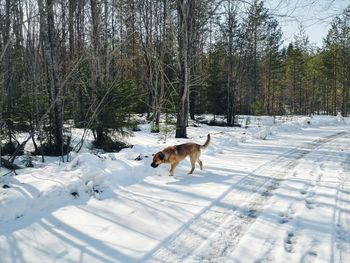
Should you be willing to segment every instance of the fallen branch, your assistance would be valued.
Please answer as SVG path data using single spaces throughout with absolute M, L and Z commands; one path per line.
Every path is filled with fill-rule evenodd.
M 6 168 L 10 170 L 15 170 L 20 169 L 22 168 L 13 163 L 3 158 L 0 159 L 1 161 L 1 167 L 2 167 Z

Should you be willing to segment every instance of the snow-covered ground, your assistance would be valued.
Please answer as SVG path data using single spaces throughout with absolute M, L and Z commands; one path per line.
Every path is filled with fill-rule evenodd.
M 129 138 L 134 147 L 114 153 L 96 155 L 88 152 L 73 155 L 70 163 L 60 163 L 55 159 L 44 165 L 20 170 L 16 176 L 0 176 L 0 262 L 223 262 L 350 262 L 350 127 L 342 117 L 313 117 L 297 117 L 286 120 L 269 118 L 250 119 L 259 126 L 247 125 L 248 129 L 206 126 L 190 127 L 188 132 L 191 139 L 175 139 L 171 135 L 164 144 L 164 135 L 151 133 L 147 124 L 141 126 L 141 130 Z M 191 141 L 203 144 L 209 132 L 212 136 L 211 143 L 202 156 L 204 167 L 203 172 L 197 168 L 191 176 L 186 174 L 190 169 L 190 162 L 186 159 L 178 166 L 173 177 L 168 176 L 168 165 L 162 165 L 155 169 L 150 166 L 152 154 L 169 145 Z M 141 155 L 141 160 L 134 160 Z

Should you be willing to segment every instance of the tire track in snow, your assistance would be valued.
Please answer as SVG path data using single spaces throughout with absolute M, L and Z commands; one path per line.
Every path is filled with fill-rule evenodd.
M 330 262 L 337 262 L 344 263 L 348 262 L 350 253 L 350 214 L 349 210 L 350 200 L 350 178 L 349 180 L 350 172 L 350 154 L 347 154 L 346 160 L 343 164 L 343 170 L 339 177 L 339 184 L 336 197 L 336 204 L 334 214 L 334 224 L 335 238 L 333 238 L 333 257 Z
M 259 215 L 266 202 L 272 195 L 273 191 L 279 187 L 280 183 L 293 168 L 297 165 L 299 160 L 323 144 L 342 136 L 349 132 L 341 132 L 315 140 L 300 147 L 293 149 L 270 161 L 260 166 L 237 182 L 230 187 L 207 207 L 203 208 L 195 217 L 191 219 L 149 253 L 144 256 L 141 261 L 154 262 L 182 262 L 186 261 L 195 262 L 219 262 L 224 260 L 226 255 L 230 254 L 239 242 L 240 238 Z
M 300 217 L 300 209 L 297 208 L 300 201 L 303 200 L 304 204 L 307 209 L 312 210 L 320 205 L 315 200 L 318 190 L 325 184 L 324 180 L 325 162 L 329 162 L 332 158 L 332 155 L 326 154 L 317 154 L 316 152 L 315 158 L 308 158 L 305 162 L 311 161 L 309 159 L 313 159 L 311 166 L 309 182 L 305 182 L 303 187 L 298 190 L 301 196 L 301 200 L 293 199 L 289 204 L 285 217 L 287 217 L 286 223 L 290 223 L 290 228 L 285 231 L 284 248 L 287 253 L 294 253 L 301 250 L 300 246 L 302 246 L 299 241 L 303 239 L 305 235 L 303 229 L 300 225 L 303 221 L 294 216 L 296 212 Z M 317 261 L 319 245 L 319 241 L 317 237 L 310 237 L 310 242 L 307 246 L 307 250 L 300 259 L 300 262 L 313 262 Z M 317 148 L 319 149 L 324 147 L 324 143 Z M 298 165 L 299 165 L 305 160 L 301 160 Z M 292 175 L 297 176 L 297 172 Z M 305 249 L 305 244 L 303 244 L 303 245 Z M 314 153 L 313 151 L 310 155 Z

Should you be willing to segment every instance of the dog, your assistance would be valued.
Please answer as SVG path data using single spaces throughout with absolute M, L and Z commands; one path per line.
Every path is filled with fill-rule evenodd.
M 187 143 L 178 145 L 170 146 L 166 148 L 159 152 L 152 154 L 153 158 L 151 165 L 154 169 L 163 163 L 169 163 L 170 165 L 169 176 L 173 176 L 176 166 L 189 155 L 192 168 L 188 174 L 192 174 L 195 168 L 195 164 L 197 161 L 202 171 L 203 167 L 203 163 L 199 158 L 201 154 L 201 150 L 203 150 L 207 148 L 209 144 L 211 139 L 210 134 L 208 134 L 206 142 L 202 145 L 194 143 Z

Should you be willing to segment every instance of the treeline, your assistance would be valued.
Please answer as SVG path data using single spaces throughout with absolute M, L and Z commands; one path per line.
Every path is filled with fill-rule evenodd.
M 194 118 L 195 114 L 205 113 L 224 114 L 227 118 L 227 125 L 234 125 L 234 116 L 238 114 L 336 114 L 340 112 L 344 115 L 349 115 L 350 61 L 350 7 L 334 19 L 322 48 L 314 48 L 301 28 L 294 42 L 285 47 L 282 41 L 283 36 L 277 20 L 261 1 L 254 0 L 250 3 L 232 0 L 23 0 L 0 0 L 0 118 L 2 146 L 1 154 L 17 155 L 27 141 L 33 140 L 36 153 L 62 155 L 70 150 L 70 133 L 67 125 L 92 130 L 96 146 L 109 150 L 121 147 L 112 136 L 132 124 L 129 118 L 130 113 L 146 113 L 152 124 L 152 131 L 159 131 L 160 113 L 176 114 L 176 137 L 186 137 L 188 118 Z M 18 130 L 30 134 L 20 147 L 16 137 Z

